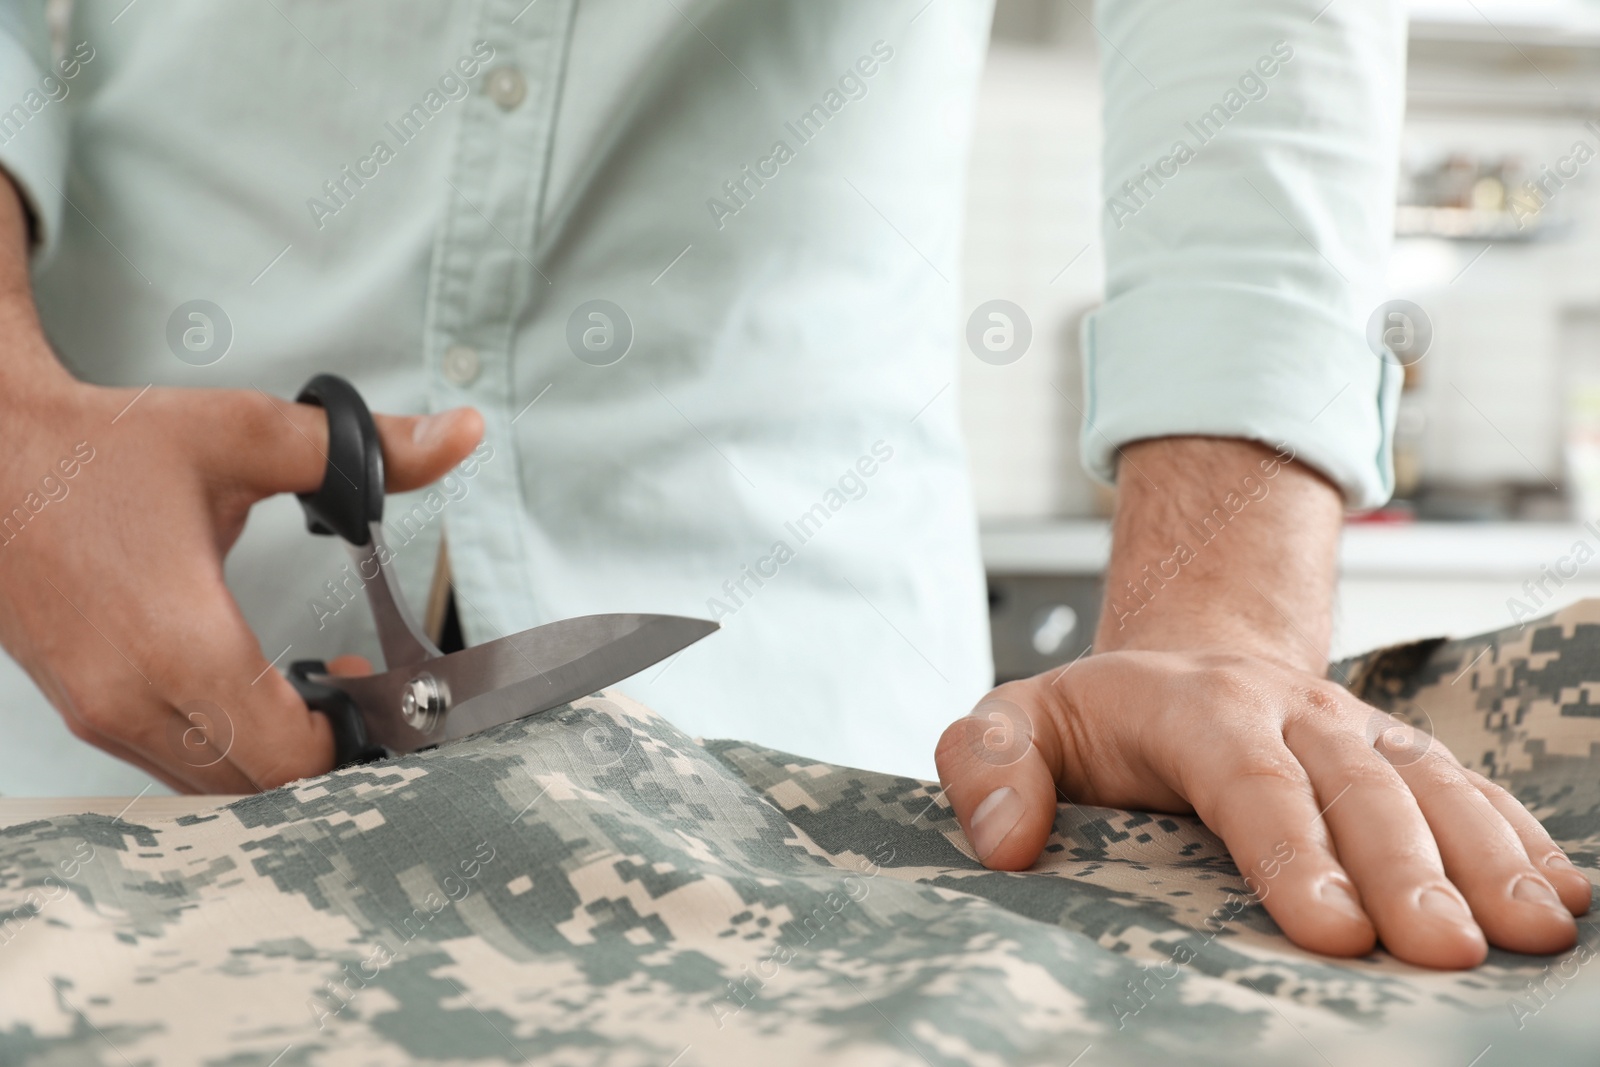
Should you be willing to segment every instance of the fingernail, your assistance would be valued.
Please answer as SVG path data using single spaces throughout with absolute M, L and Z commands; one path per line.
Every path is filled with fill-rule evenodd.
M 451 411 L 423 417 L 416 422 L 413 429 L 413 443 L 420 448 L 427 449 L 435 446 L 448 430 L 452 417 Z
M 1323 903 L 1347 916 L 1365 921 L 1366 917 L 1358 899 L 1351 887 L 1338 880 L 1331 879 L 1323 883 L 1319 896 Z
M 1549 885 L 1537 877 L 1525 875 L 1515 880 L 1511 888 L 1511 897 L 1518 901 L 1554 908 L 1562 908 L 1559 897 Z
M 1558 871 L 1577 871 L 1575 866 L 1563 853 L 1557 852 L 1545 858 L 1545 866 L 1550 869 Z
M 981 861 L 986 860 L 1017 824 L 1023 815 L 1025 807 L 1020 796 L 1009 785 L 991 792 L 975 809 L 970 822 L 969 838 Z
M 1424 890 L 1418 899 L 1418 906 L 1423 910 L 1441 919 L 1457 924 L 1470 925 L 1473 921 L 1470 910 L 1457 895 L 1442 888 L 1432 887 Z

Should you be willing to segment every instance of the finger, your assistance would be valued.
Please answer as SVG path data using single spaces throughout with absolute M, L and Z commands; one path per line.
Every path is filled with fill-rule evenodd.
M 1289 748 L 1275 735 L 1251 748 L 1240 748 L 1236 735 L 1212 752 L 1197 753 L 1185 782 L 1185 793 L 1199 816 L 1225 843 L 1248 887 L 1290 939 L 1308 950 L 1334 956 L 1361 956 L 1373 950 L 1377 934 L 1350 876 L 1336 855 L 1310 778 Z
M 198 783 L 196 791 L 206 793 L 250 794 L 259 791 L 260 786 L 231 760 L 237 735 L 235 718 L 221 706 L 209 701 L 186 701 L 179 707 L 170 708 L 162 739 L 163 747 L 153 755 Z
M 137 767 L 177 793 L 194 794 L 203 792 L 199 785 L 184 775 L 178 774 L 145 757 L 142 753 L 108 735 L 91 728 L 74 712 L 61 705 L 57 705 L 67 726 L 74 737 L 99 749 L 114 757 Z
M 233 747 L 238 733 L 237 717 L 211 701 L 185 701 L 184 708 L 176 708 L 156 700 L 140 701 L 134 707 L 121 709 L 126 718 L 117 724 L 117 734 L 102 733 L 98 738 L 84 738 L 91 743 L 154 774 L 171 787 L 183 793 L 240 795 L 259 792 L 263 786 L 233 761 Z
M 333 735 L 325 716 L 311 711 L 285 677 L 268 661 L 217 571 L 207 575 L 203 571 L 184 578 L 173 602 L 202 605 L 189 613 L 165 618 L 163 653 L 147 670 L 159 693 L 181 711 L 196 707 L 205 713 L 190 725 L 226 756 L 222 761 L 192 770 L 210 791 L 229 780 L 238 788 L 230 769 L 245 778 L 251 791 L 274 788 L 293 780 L 326 772 L 333 764 Z M 203 659 L 189 653 L 194 649 L 205 649 Z
M 1463 896 L 1447 876 L 1435 837 L 1416 800 L 1397 770 L 1375 752 L 1361 733 L 1350 730 L 1347 715 L 1291 716 L 1284 738 L 1309 775 L 1324 808 L 1323 818 L 1330 829 L 1339 858 L 1352 879 L 1385 947 L 1398 958 L 1417 965 L 1445 969 L 1464 969 L 1483 962 L 1488 945 Z
M 251 782 L 225 761 L 225 753 L 213 746 L 203 746 L 192 721 L 158 698 L 148 685 L 130 691 L 121 678 L 95 681 L 96 668 L 86 664 L 76 672 L 84 683 L 82 691 L 97 693 L 119 692 L 114 706 L 88 708 L 57 686 L 50 694 L 73 736 L 140 768 L 177 792 L 190 794 L 207 793 L 243 794 L 257 791 Z
M 333 676 L 350 677 L 361 677 L 373 674 L 374 670 L 370 662 L 363 657 L 354 655 L 342 655 L 328 662 L 328 673 Z
M 322 484 L 328 465 L 326 415 L 317 405 L 293 403 L 260 391 L 211 392 L 197 399 L 201 416 L 196 427 L 216 474 L 239 481 L 262 496 L 283 492 L 313 492 Z M 467 456 L 483 437 L 483 417 L 471 408 L 459 408 L 427 416 L 374 415 L 383 450 L 386 490 L 393 492 L 410 490 L 436 481 Z M 219 448 L 217 442 L 229 442 L 229 447 Z
M 407 491 L 433 483 L 466 458 L 482 440 L 484 429 L 483 417 L 473 408 L 456 408 L 430 416 L 375 416 L 385 455 L 386 489 L 391 492 Z
M 1591 906 L 1592 885 L 1587 877 L 1575 867 L 1533 814 L 1505 789 L 1475 771 L 1464 769 L 1465 776 L 1485 797 L 1516 834 L 1526 855 L 1535 868 L 1550 882 L 1568 911 L 1574 915 L 1585 915 Z
M 197 792 L 196 787 L 182 776 L 171 773 L 99 730 L 82 715 L 72 691 L 62 684 L 54 669 L 36 661 L 19 658 L 19 662 L 29 674 L 35 684 L 61 716 L 64 724 L 75 738 L 100 749 L 117 758 L 135 765 L 176 792 L 185 793 Z
M 1378 752 L 1395 760 L 1398 772 L 1414 795 L 1439 848 L 1446 873 L 1464 895 L 1478 925 L 1491 943 L 1503 949 L 1532 954 L 1548 954 L 1569 948 L 1578 938 L 1575 922 L 1549 881 L 1532 865 L 1517 833 L 1437 742 L 1427 737 L 1422 744 L 1395 742 L 1387 732 L 1378 738 Z
M 1035 740 L 1046 717 L 1027 683 L 1012 683 L 993 692 L 968 716 L 951 724 L 940 738 L 935 755 L 941 784 L 977 856 L 990 869 L 1016 871 L 1031 867 L 1048 840 L 1055 819 L 1057 794 L 1054 778 Z
M 208 576 L 205 565 L 161 576 L 164 597 L 130 595 L 123 589 L 110 590 L 94 608 L 98 624 L 79 611 L 48 636 L 42 665 L 31 672 L 76 737 L 158 774 L 166 784 L 185 792 L 240 794 L 258 791 L 259 782 L 230 760 L 242 701 L 238 695 L 269 667 L 224 584 L 218 563 L 214 561 Z M 112 642 L 106 634 L 162 636 L 144 649 L 124 641 Z M 241 677 L 239 649 L 248 646 L 259 665 Z M 186 611 L 172 611 L 172 605 L 197 605 Z M 303 717 L 306 707 L 295 698 L 293 703 Z M 331 733 L 326 745 L 331 757 Z

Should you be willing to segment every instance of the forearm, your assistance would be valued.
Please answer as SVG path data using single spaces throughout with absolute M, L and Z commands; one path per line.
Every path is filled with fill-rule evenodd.
M 1326 669 L 1343 498 L 1329 481 L 1288 454 L 1251 441 L 1230 438 L 1170 437 L 1135 442 L 1122 449 L 1111 559 L 1106 578 L 1106 598 L 1095 641 L 1096 651 L 1217 648 L 1262 656 L 1319 674 Z

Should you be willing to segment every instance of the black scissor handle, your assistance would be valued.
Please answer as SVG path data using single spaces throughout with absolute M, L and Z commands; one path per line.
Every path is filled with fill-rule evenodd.
M 337 375 L 317 374 L 301 389 L 296 401 L 321 406 L 328 416 L 328 461 L 322 484 L 316 492 L 297 494 L 311 533 L 323 535 L 336 534 L 355 546 L 366 545 L 370 539 L 370 524 L 382 520 L 384 497 L 384 471 L 381 441 L 368 407 L 353 385 Z
M 387 750 L 368 739 L 364 719 L 352 698 L 343 691 L 313 680 L 311 674 L 327 675 L 326 664 L 317 660 L 299 660 L 291 663 L 287 676 L 292 685 L 311 710 L 322 713 L 328 718 L 334 736 L 336 768 L 373 762 L 388 757 Z

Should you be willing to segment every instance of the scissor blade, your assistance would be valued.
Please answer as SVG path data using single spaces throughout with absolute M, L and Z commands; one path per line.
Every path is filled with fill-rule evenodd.
M 588 616 L 555 622 L 389 672 L 360 678 L 317 678 L 349 693 L 363 712 L 370 738 L 396 752 L 409 752 L 550 709 L 595 692 L 648 668 L 719 628 L 713 621 L 666 615 L 618 614 Z M 401 697 L 412 680 L 424 672 L 435 678 L 449 699 L 448 712 L 425 733 L 408 724 L 401 710 Z

